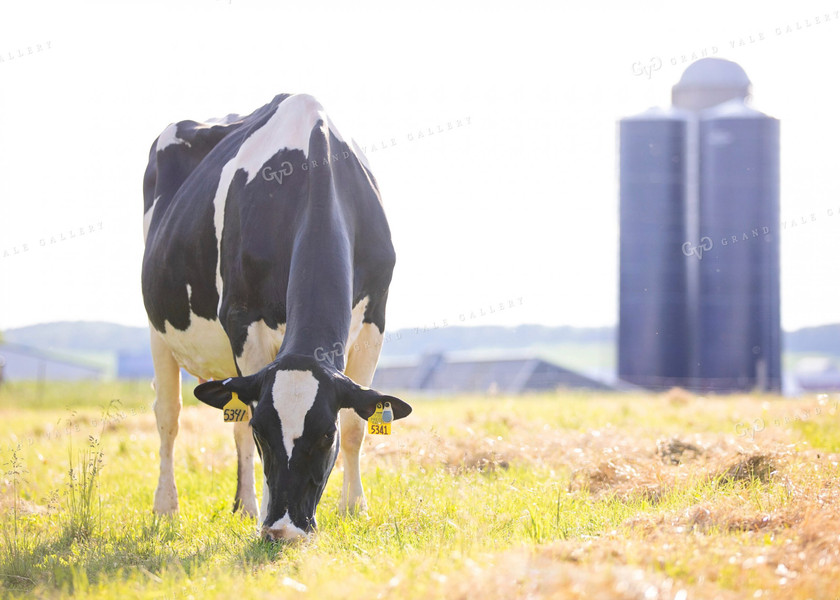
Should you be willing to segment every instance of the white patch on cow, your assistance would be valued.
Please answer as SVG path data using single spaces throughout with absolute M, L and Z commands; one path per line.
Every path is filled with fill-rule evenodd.
M 298 94 L 289 97 L 279 104 L 271 118 L 259 129 L 253 132 L 241 145 L 236 155 L 229 163 L 234 163 L 235 168 L 245 170 L 248 175 L 247 183 L 250 183 L 260 172 L 267 161 L 281 149 L 300 149 L 308 158 L 310 135 L 318 120 L 322 120 L 329 125 L 329 121 L 321 104 L 310 95 Z
M 366 309 L 370 299 L 369 296 L 365 296 L 362 300 L 359 301 L 355 307 L 353 307 L 351 315 L 351 320 L 346 348 L 352 348 L 361 330 L 363 320 Z M 345 351 L 345 362 L 347 358 Z
M 242 116 L 232 113 L 222 117 L 212 117 L 204 120 L 204 122 L 195 126 L 196 129 L 202 129 L 211 127 L 228 125 L 242 121 Z
M 187 141 L 177 137 L 177 124 L 173 123 L 168 126 L 158 137 L 156 150 L 159 152 L 171 145 L 184 144 L 188 147 L 192 147 Z
M 303 434 L 305 417 L 314 404 L 319 385 L 317 380 L 310 371 L 291 371 L 277 370 L 272 390 L 273 404 L 281 422 L 283 437 L 283 441 L 287 456 L 287 463 L 291 458 L 295 441 Z
M 309 95 L 298 94 L 289 97 L 278 105 L 274 113 L 264 125 L 252 133 L 241 145 L 236 155 L 223 166 L 214 200 L 214 222 L 217 245 L 217 256 L 221 256 L 221 243 L 223 232 L 226 201 L 231 183 L 237 171 L 241 169 L 247 173 L 247 183 L 251 182 L 261 171 L 268 160 L 283 148 L 303 150 L 304 156 L 308 158 L 310 133 L 319 120 L 330 126 L 329 120 L 319 102 Z M 222 294 L 222 284 L 220 270 L 221 260 L 217 260 L 217 291 L 221 300 Z M 333 128 L 333 132 L 338 138 L 338 134 Z
M 154 200 L 152 205 L 144 215 L 143 226 L 144 244 L 147 239 L 148 234 L 156 205 L 157 201 L 161 198 L 158 195 Z
M 241 354 L 237 356 L 237 362 L 244 373 L 251 374 L 258 371 L 274 359 L 282 343 L 286 328 L 286 324 L 280 324 L 278 329 L 272 329 L 261 319 L 252 323 L 248 326 L 246 339 Z
M 266 528 L 268 533 L 275 539 L 294 539 L 307 536 L 306 532 L 294 525 L 287 511 L 284 515 L 273 524 Z
M 185 332 L 171 326 L 169 322 L 165 322 L 165 330 L 161 335 L 178 363 L 182 367 L 194 376 L 204 379 L 224 379 L 237 373 L 228 337 L 218 320 L 209 320 L 198 316 L 190 312 L 190 324 Z

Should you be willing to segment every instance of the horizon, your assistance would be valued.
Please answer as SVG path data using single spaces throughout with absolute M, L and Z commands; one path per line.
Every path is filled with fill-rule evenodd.
M 436 327 L 412 326 L 393 328 L 386 327 L 386 332 L 392 332 L 408 330 L 417 330 L 421 333 L 442 329 L 450 329 L 458 327 L 466 328 L 493 327 L 505 329 L 513 329 L 529 327 L 540 327 L 550 329 L 560 329 L 564 328 L 584 330 L 592 330 L 617 329 L 618 324 L 589 326 L 582 326 L 559 324 L 561 325 L 547 325 L 538 323 L 498 324 L 484 324 L 480 323 L 466 324 L 451 323 L 447 325 L 440 325 Z M 62 320 L 56 321 L 32 323 L 4 329 L 0 329 L 0 333 L 35 327 L 54 325 L 76 325 L 80 324 L 105 325 L 147 330 L 149 326 L 125 324 L 111 321 L 91 320 Z M 839 322 L 802 327 L 795 329 L 781 329 L 786 333 L 793 333 L 805 330 L 836 326 L 840 326 Z

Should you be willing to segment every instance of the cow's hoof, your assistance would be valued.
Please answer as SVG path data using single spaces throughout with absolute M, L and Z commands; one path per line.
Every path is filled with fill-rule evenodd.
M 153 511 L 156 515 L 163 516 L 177 516 L 179 513 L 179 506 L 177 501 L 173 504 L 168 504 L 155 502 L 153 509 Z
M 239 512 L 243 518 L 251 518 L 255 519 L 259 517 L 259 509 L 256 503 L 256 500 L 252 501 L 247 501 L 239 498 L 235 498 L 232 512 Z
M 366 499 L 363 497 L 352 503 L 340 502 L 339 507 L 339 513 L 346 516 L 361 515 L 365 514 L 367 511 Z
M 179 506 L 177 490 L 174 486 L 159 487 L 156 489 L 153 508 L 154 513 L 160 515 L 177 515 L 179 511 Z

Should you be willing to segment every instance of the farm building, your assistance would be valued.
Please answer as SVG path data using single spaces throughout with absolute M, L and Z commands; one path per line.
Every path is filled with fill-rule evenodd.
M 799 360 L 794 371 L 795 382 L 799 390 L 810 392 L 819 392 L 840 391 L 840 368 L 836 359 L 825 357 L 810 357 Z
M 382 363 L 375 373 L 373 387 L 382 390 L 406 390 L 455 393 L 460 392 L 492 392 L 517 393 L 552 390 L 559 388 L 606 390 L 613 389 L 604 383 L 556 365 L 537 357 L 527 357 L 484 359 L 448 359 L 444 354 L 430 354 L 419 359 L 398 363 Z
M 49 352 L 28 346 L 14 343 L 0 344 L 0 380 L 12 381 L 17 380 L 58 380 L 62 381 L 81 380 L 95 380 L 102 379 L 106 373 L 104 368 L 72 357 Z
M 117 352 L 117 377 L 121 379 L 152 379 L 154 376 L 154 368 L 150 349 L 141 353 Z
M 116 358 L 116 376 L 120 379 L 143 379 L 152 380 L 154 377 L 154 367 L 150 349 L 144 352 L 118 352 Z M 195 380 L 195 377 L 182 368 L 181 370 L 182 380 Z

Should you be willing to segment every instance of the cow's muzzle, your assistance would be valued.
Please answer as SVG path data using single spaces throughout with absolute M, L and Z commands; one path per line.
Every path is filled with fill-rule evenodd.
M 287 516 L 270 526 L 263 525 L 261 529 L 261 535 L 264 540 L 274 542 L 304 540 L 309 538 L 313 532 L 315 528 L 307 528 L 307 530 L 302 529 L 293 524 Z

